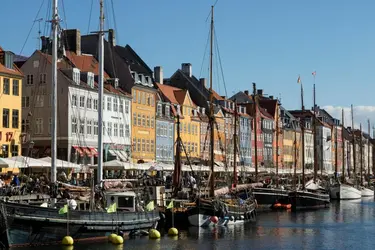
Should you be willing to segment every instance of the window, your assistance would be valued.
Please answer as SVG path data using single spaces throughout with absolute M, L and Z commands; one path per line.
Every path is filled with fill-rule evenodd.
M 141 114 L 138 114 L 138 120 L 137 125 L 140 126 L 141 126 L 141 122 L 142 122 L 141 118 Z
M 129 106 L 129 101 L 125 100 L 125 113 L 128 114 L 129 112 L 129 108 L 130 104 Z
M 170 105 L 166 104 L 168 105 L 165 105 L 165 115 L 166 117 L 170 117 Z
M 150 97 L 151 106 L 154 107 L 154 97 L 152 94 Z
M 125 135 L 126 137 L 130 137 L 130 128 L 129 124 L 126 124 L 125 127 Z
M 94 121 L 94 135 L 96 135 L 97 137 L 98 133 L 98 121 Z
M 137 100 L 137 94 L 136 90 L 133 90 L 133 102 L 136 102 Z
M 13 109 L 12 112 L 12 128 L 19 128 L 19 110 Z
M 116 123 L 114 123 L 114 136 L 117 137 L 118 137 L 118 124 Z
M 151 116 L 151 122 L 150 120 L 151 124 L 151 128 L 154 128 L 154 116 Z
M 90 97 L 88 98 L 87 99 L 87 109 L 91 109 L 92 107 L 92 98 Z
M 27 118 L 26 121 L 24 118 L 22 121 L 22 125 L 21 132 L 22 132 L 24 133 L 29 131 L 30 127 L 30 122 Z
M 35 107 L 44 107 L 44 96 L 42 95 L 36 95 L 35 102 Z
M 79 133 L 82 135 L 84 135 L 85 121 L 84 119 L 80 119 L 79 129 Z
M 22 108 L 26 108 L 30 107 L 29 96 L 24 96 L 26 97 L 22 97 Z
M 72 95 L 72 106 L 75 107 L 77 106 L 77 96 L 76 95 Z
M 33 85 L 33 75 L 27 75 L 27 85 Z
M 113 98 L 113 111 L 116 112 L 118 111 L 118 99 L 117 98 Z
M 93 101 L 94 110 L 98 110 L 98 101 L 99 100 L 95 99 Z
M 133 139 L 133 146 L 132 144 L 133 148 L 133 151 L 137 151 L 137 146 L 136 148 L 137 144 L 137 141 L 135 137 Z
M 12 94 L 15 96 L 19 96 L 19 80 L 17 80 L 13 79 Z
M 76 134 L 77 132 L 77 118 L 76 117 L 72 117 L 72 134 Z
M 188 134 L 192 133 L 191 132 L 191 124 L 189 122 L 187 128 L 188 126 Z
M 85 107 L 85 96 L 80 96 L 80 107 L 83 108 Z
M 146 148 L 145 147 L 145 139 L 142 139 L 142 152 L 145 152 Z
M 150 141 L 151 140 L 147 139 L 146 144 L 146 151 L 149 152 L 150 152 Z
M 142 115 L 142 126 L 145 127 L 146 126 L 145 115 Z
M 73 68 L 73 81 L 77 84 L 79 85 L 80 81 L 80 70 L 77 68 Z
M 18 147 L 19 149 L 18 145 L 11 145 L 11 151 L 12 149 L 11 155 L 14 156 L 18 156 L 19 155 L 18 152 L 19 151 Z
M 123 100 L 120 99 L 119 102 L 119 112 L 122 113 L 123 113 L 124 109 L 123 111 Z
M 141 93 L 141 103 L 144 104 L 145 104 L 145 97 L 146 93 L 142 92 Z
M 149 107 L 150 105 L 150 95 L 147 93 L 145 94 L 146 98 L 146 103 Z
M 92 135 L 92 120 L 87 120 L 87 135 Z
M 5 94 L 9 95 L 10 93 L 10 82 L 9 78 L 3 78 L 3 94 Z
M 37 118 L 35 121 L 35 134 L 42 134 L 43 132 L 43 119 L 41 118 Z
M 110 122 L 108 122 L 108 126 L 107 130 L 108 136 L 112 136 L 112 123 Z
M 52 118 L 49 118 L 49 123 L 48 132 L 49 136 L 51 134 L 52 124 Z
M 137 142 L 137 149 L 139 153 L 141 150 L 141 139 L 138 139 Z
M 151 143 L 151 152 L 154 152 L 154 148 L 155 144 L 154 146 L 154 140 L 151 140 L 150 145 Z
M 44 73 L 40 74 L 39 79 L 40 84 L 45 84 L 46 82 L 46 75 L 47 74 Z
M 111 97 L 107 97 L 107 110 L 110 111 L 111 111 L 112 107 L 112 98 Z
M 136 126 L 137 124 L 137 114 L 135 113 L 133 113 L 133 125 Z
M 169 127 L 169 137 L 172 137 L 173 133 L 173 124 L 170 124 Z
M 150 127 L 150 116 L 147 116 L 146 119 L 146 127 Z
M 141 102 L 141 92 L 140 91 L 136 92 L 138 93 L 137 97 L 138 95 L 138 104 L 142 103 Z
M 3 128 L 9 128 L 9 111 L 10 113 L 9 109 L 3 109 Z
M 119 135 L 120 137 L 124 137 L 124 124 L 120 124 L 119 127 Z
M 103 110 L 105 110 L 105 97 L 103 96 L 102 109 Z
M 162 116 L 162 104 L 158 103 L 157 106 L 157 114 L 158 116 Z

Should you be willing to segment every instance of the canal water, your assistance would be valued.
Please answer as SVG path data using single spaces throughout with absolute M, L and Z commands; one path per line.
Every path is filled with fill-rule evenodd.
M 79 250 L 118 250 L 122 249 L 133 250 L 139 250 L 143 249 L 150 250 L 192 250 L 199 249 L 216 250 L 221 249 L 225 250 L 252 249 L 276 249 L 281 250 L 286 249 L 290 250 L 295 249 L 368 249 L 375 247 L 375 203 L 373 198 L 354 201 L 344 201 L 332 203 L 329 208 L 318 210 L 293 213 L 288 211 L 259 213 L 257 223 L 240 225 L 230 227 L 201 229 L 191 228 L 185 231 L 181 231 L 178 239 L 165 236 L 158 240 L 150 240 L 146 237 L 138 239 L 126 240 L 122 246 L 116 246 L 109 243 L 78 245 L 71 247 L 37 247 L 38 250 L 46 249 Z

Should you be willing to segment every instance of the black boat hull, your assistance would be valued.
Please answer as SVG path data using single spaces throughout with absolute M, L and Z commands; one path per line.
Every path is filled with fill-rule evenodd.
M 117 232 L 129 232 L 141 230 L 147 230 L 156 226 L 159 219 L 159 212 L 156 210 L 149 212 L 120 212 L 108 214 L 107 212 L 71 211 L 67 214 L 59 215 L 57 209 L 37 207 L 21 204 L 6 202 L 0 202 L 1 208 L 1 227 L 3 232 L 0 236 L 0 244 L 6 247 L 16 247 L 55 244 L 61 242 L 64 236 L 69 235 L 76 241 L 103 240 L 108 233 Z
M 292 206 L 292 211 L 307 209 L 315 209 L 329 206 L 330 201 L 330 197 L 329 194 L 325 193 L 314 192 L 304 191 L 293 191 L 289 193 L 289 198 L 291 202 Z
M 256 200 L 258 205 L 261 206 L 265 206 L 270 207 L 276 203 L 279 202 L 286 204 L 289 203 L 289 193 L 287 190 L 268 188 L 254 188 L 252 192 L 253 192 L 254 197 Z

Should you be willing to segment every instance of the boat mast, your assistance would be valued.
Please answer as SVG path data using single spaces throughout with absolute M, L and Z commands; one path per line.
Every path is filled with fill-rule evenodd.
M 316 182 L 318 168 L 318 164 L 317 149 L 317 139 L 316 120 L 316 107 L 315 88 L 315 83 L 313 86 L 313 136 L 314 154 L 314 177 L 313 179 L 315 184 Z M 321 157 L 323 158 L 323 150 L 322 153 Z
M 337 137 L 338 135 L 337 130 L 337 126 L 335 125 L 333 125 L 335 130 L 335 177 L 337 180 L 338 170 L 338 148 L 337 146 L 338 142 Z
M 181 146 L 180 127 L 180 109 L 178 106 L 177 113 L 177 119 L 176 123 L 177 127 L 176 126 L 177 134 L 176 147 L 175 162 L 175 166 L 173 174 L 174 179 L 173 177 L 174 196 L 176 197 L 180 187 L 181 187 Z
M 342 109 L 342 119 L 341 132 L 342 148 L 342 181 L 344 184 L 345 180 L 345 146 L 344 129 L 345 129 L 344 124 L 344 109 Z
M 302 188 L 304 191 L 305 187 L 305 138 L 304 132 L 305 120 L 304 118 L 305 112 L 303 93 L 303 86 L 301 81 L 301 103 L 302 113 L 301 126 L 301 132 L 302 154 Z
M 234 161 L 233 166 L 234 170 L 233 177 L 233 187 L 236 188 L 237 184 L 237 160 L 236 162 L 237 156 L 237 114 L 238 116 L 237 109 L 237 103 L 238 102 L 234 101 L 235 102 L 234 117 L 235 115 L 234 124 L 234 130 L 233 141 L 234 147 L 233 151 L 234 157 Z
M 57 31 L 59 23 L 58 10 L 58 0 L 53 0 L 52 13 L 52 72 L 52 110 L 51 139 L 51 181 L 54 185 L 57 180 L 57 168 L 56 164 L 57 154 L 57 104 L 58 106 L 57 97 L 57 48 L 58 38 Z
M 354 130 L 354 118 L 353 105 L 351 105 L 351 114 L 352 130 L 352 135 L 353 151 L 353 169 L 354 173 L 355 183 L 357 183 L 356 166 L 356 145 L 355 147 L 356 142 Z
M 296 172 L 297 168 L 297 141 L 296 137 L 297 139 L 296 133 L 297 135 L 297 126 L 294 131 L 294 175 L 293 182 L 294 190 L 298 189 L 297 188 L 297 170 Z
M 369 138 L 367 143 L 368 151 L 367 149 L 368 155 L 368 178 L 370 175 L 370 121 L 368 118 L 368 132 Z
M 210 39 L 210 81 L 209 98 L 209 102 L 210 108 L 209 113 L 210 141 L 210 165 L 211 170 L 210 181 L 210 196 L 214 198 L 214 179 L 215 181 L 214 174 L 214 124 L 215 122 L 213 100 L 213 75 L 212 71 L 213 65 L 213 41 L 214 35 L 213 37 L 214 27 L 214 6 L 211 6 L 211 18 Z
M 254 105 L 253 103 L 254 113 L 254 147 L 255 153 L 254 151 L 255 163 L 255 181 L 257 184 L 258 180 L 258 164 L 257 145 L 258 140 L 257 139 L 257 109 L 258 111 L 257 102 L 256 89 L 256 85 L 257 84 L 253 83 L 253 99 Z
M 276 112 L 276 188 L 278 188 L 279 184 L 279 180 L 278 167 L 278 163 L 279 157 L 278 159 L 279 153 L 278 155 L 279 149 L 279 113 L 280 112 Z M 276 111 L 280 110 L 278 109 L 276 109 Z M 276 105 L 278 105 L 278 100 L 277 103 Z
M 362 131 L 362 126 L 360 123 L 360 185 L 363 186 L 363 148 Z
M 104 6 L 103 0 L 100 0 L 100 29 L 98 34 L 99 36 L 99 57 L 98 55 L 99 61 L 99 68 L 98 91 L 98 146 L 98 159 L 97 180 L 99 185 L 102 185 L 103 175 L 103 105 L 104 71 L 104 18 L 104 14 L 103 10 Z

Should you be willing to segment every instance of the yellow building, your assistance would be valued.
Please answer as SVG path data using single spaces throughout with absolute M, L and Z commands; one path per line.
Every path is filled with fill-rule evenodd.
M 180 114 L 180 135 L 184 146 L 188 155 L 192 159 L 196 159 L 200 158 L 200 121 L 198 116 L 197 107 L 192 101 L 188 90 L 184 90 L 174 87 L 162 84 L 157 84 L 160 93 L 163 99 L 164 99 L 172 104 L 174 108 L 175 115 Z M 175 141 L 177 138 L 177 123 L 175 126 Z M 184 150 L 181 154 L 182 157 L 186 157 Z
M 9 51 L 4 51 L 0 46 L 0 89 L 1 91 L 0 106 L 2 114 L 1 130 L 0 128 L 1 157 L 5 158 L 19 155 L 21 151 L 22 138 L 21 133 L 21 125 L 20 121 L 21 113 L 22 86 L 23 74 L 13 62 L 14 54 Z M 19 172 L 19 170 L 15 168 L 4 168 L 0 171 L 3 173 L 7 173 L 8 171 Z
M 134 163 L 150 162 L 155 160 L 155 130 L 156 124 L 155 119 L 156 113 L 155 108 L 155 104 L 156 90 L 152 88 L 146 87 L 139 85 L 135 85 L 132 89 L 132 154 L 132 158 Z

